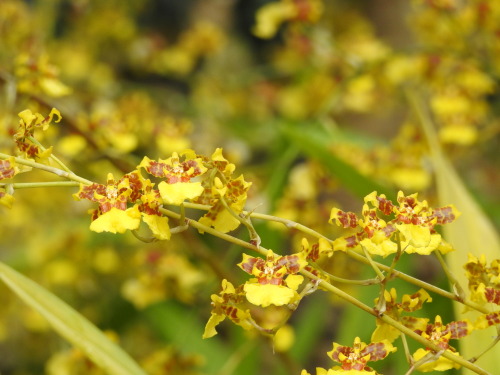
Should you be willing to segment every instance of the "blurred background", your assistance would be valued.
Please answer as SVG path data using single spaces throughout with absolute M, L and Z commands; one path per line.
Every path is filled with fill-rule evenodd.
M 19 112 L 27 108 L 45 115 L 56 106 L 64 119 L 37 137 L 77 174 L 103 184 L 109 171 L 118 177 L 134 169 L 144 156 L 166 159 L 173 152 L 189 148 L 209 156 L 218 146 L 252 185 L 246 209 L 295 220 L 333 239 L 342 233 L 328 222 L 332 206 L 359 213 L 364 196 L 375 190 L 394 198 L 399 189 L 437 204 L 436 170 L 432 163 L 428 135 L 423 134 L 412 97 L 420 98 L 433 121 L 436 139 L 476 201 L 496 227 L 500 227 L 499 150 L 500 3 L 490 0 L 330 0 L 183 0 L 56 0 L 42 1 L 0 0 L 0 152 L 14 153 L 13 135 L 17 128 Z M 16 190 L 13 208 L 0 206 L 0 258 L 65 300 L 116 340 L 151 374 L 289 374 L 334 365 L 326 355 L 334 341 L 350 346 L 357 335 L 367 342 L 375 326 L 365 315 L 320 291 L 303 301 L 278 345 L 225 322 L 219 326 L 219 335 L 209 340 L 200 339 L 210 314 L 210 294 L 218 292 L 222 278 L 241 284 L 247 276 L 234 265 L 241 261 L 242 248 L 187 230 L 167 242 L 141 243 L 131 235 L 96 234 L 89 231 L 88 204 L 72 199 L 75 188 Z M 100 370 L 51 331 L 47 323 L 2 286 L 0 316 L 0 371 L 1 375 L 49 374 L 101 374 Z M 264 246 L 284 255 L 299 250 L 303 234 L 275 225 L 255 221 Z M 446 287 L 444 275 L 434 260 L 417 256 L 401 262 L 402 269 L 433 284 Z M 338 253 L 324 267 L 339 277 L 370 278 L 365 267 Z M 402 374 L 407 370 L 402 349 L 375 369 L 387 375 Z M 372 306 L 377 286 L 346 290 Z M 452 304 L 437 302 L 426 312 L 452 320 Z M 257 311 L 259 321 L 271 325 L 282 313 L 279 309 Z M 16 176 L 21 181 L 51 181 L 53 177 L 38 171 Z M 416 291 L 408 286 L 396 284 L 399 294 Z M 233 235 L 248 238 L 241 228 Z M 188 214 L 195 219 L 201 215 L 193 211 Z

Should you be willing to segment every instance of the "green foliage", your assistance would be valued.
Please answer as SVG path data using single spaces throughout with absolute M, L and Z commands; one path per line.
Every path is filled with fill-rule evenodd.
M 94 362 L 109 374 L 119 374 L 144 375 L 145 373 L 129 356 L 88 320 L 57 297 L 31 280 L 25 277 L 5 264 L 0 263 L 0 276 L 3 282 L 29 306 L 44 317 L 56 332 L 78 348 Z
M 496 0 L 420 1 L 383 8 L 375 1 L 358 2 L 310 0 L 237 1 L 73 0 L 36 1 L 2 0 L 0 4 L 0 232 L 2 252 L 0 278 L 14 292 L 1 295 L 0 370 L 2 374 L 92 375 L 113 374 L 187 375 L 316 374 L 411 374 L 417 372 L 494 374 L 498 367 L 500 247 L 495 223 L 500 223 L 498 131 L 500 64 L 498 41 L 500 6 Z

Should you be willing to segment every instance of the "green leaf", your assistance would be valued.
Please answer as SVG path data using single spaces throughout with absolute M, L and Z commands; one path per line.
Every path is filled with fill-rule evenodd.
M 45 317 L 54 330 L 76 347 L 83 351 L 95 364 L 111 375 L 147 375 L 133 359 L 89 321 L 59 298 L 33 281 L 19 273 L 7 265 L 0 262 L 0 277 L 10 289 L 20 297 L 25 303 Z
M 286 181 L 293 162 L 297 158 L 299 151 L 297 147 L 293 145 L 289 145 L 285 148 L 278 149 L 279 155 L 275 156 L 273 161 L 271 161 L 272 171 L 268 179 L 266 187 L 266 192 L 270 202 L 271 209 L 274 209 L 278 199 L 283 195 L 284 188 L 286 185 Z
M 341 182 L 342 186 L 349 190 L 358 197 L 362 198 L 374 191 L 385 194 L 390 199 L 395 199 L 395 195 L 393 189 L 386 187 L 363 175 L 354 167 L 350 165 L 335 155 L 331 150 L 337 140 L 345 140 L 346 136 L 339 130 L 333 135 L 312 126 L 295 126 L 290 124 L 286 124 L 281 127 L 283 134 L 297 147 L 304 153 L 310 157 L 319 161 Z
M 429 115 L 424 109 L 423 104 L 415 97 L 410 97 L 419 116 L 431 150 L 431 154 L 436 176 L 436 180 L 440 206 L 453 203 L 463 215 L 455 222 L 443 227 L 444 236 L 452 245 L 457 250 L 447 254 L 446 259 L 450 270 L 465 290 L 468 284 L 463 267 L 467 260 L 468 252 L 478 257 L 483 253 L 488 261 L 500 258 L 500 241 L 495 228 L 471 195 L 451 164 L 443 154 L 433 125 Z M 477 355 L 490 344 L 497 334 L 496 329 L 492 328 L 474 332 L 470 335 L 460 340 L 460 352 L 464 358 L 470 358 Z M 487 371 L 496 374 L 500 365 L 500 346 L 497 345 L 478 360 L 477 364 Z M 477 314 L 469 313 L 464 313 L 463 305 L 457 303 L 454 307 L 457 320 L 467 318 L 474 320 Z
M 221 368 L 222 368 L 232 353 L 221 341 L 217 336 L 206 340 L 202 339 L 205 323 L 201 321 L 197 313 L 193 309 L 171 300 L 163 302 L 150 306 L 144 311 L 148 319 L 153 325 L 155 330 L 167 341 L 173 344 L 185 353 L 194 353 L 202 355 L 207 359 L 206 364 L 206 371 L 211 374 L 215 374 Z
M 326 294 L 322 293 L 321 295 L 315 294 L 307 298 L 303 306 L 300 307 L 300 312 L 297 316 L 297 321 L 294 325 L 296 337 L 295 342 L 290 351 L 290 356 L 296 361 L 301 364 L 306 363 L 312 356 L 316 354 L 318 339 L 324 332 L 327 319 L 332 312 L 330 303 L 325 303 Z

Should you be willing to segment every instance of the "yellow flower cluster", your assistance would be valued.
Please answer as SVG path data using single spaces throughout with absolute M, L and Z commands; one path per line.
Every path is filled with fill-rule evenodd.
M 374 192 L 365 197 L 365 204 L 362 211 L 362 218 L 358 218 L 354 212 L 345 212 L 336 208 L 331 210 L 330 222 L 342 227 L 357 230 L 353 235 L 340 237 L 334 241 L 334 251 L 345 251 L 349 249 L 361 248 L 374 255 L 386 256 L 398 252 L 415 253 L 428 256 L 431 252 L 438 250 L 442 253 L 450 252 L 451 248 L 434 229 L 436 225 L 441 225 L 453 222 L 459 215 L 458 211 L 451 205 L 435 209 L 429 207 L 426 201 L 419 201 L 416 194 L 406 196 L 400 191 L 397 198 L 397 206 L 385 197 Z
M 250 184 L 244 181 L 243 176 L 233 179 L 234 166 L 223 157 L 221 149 L 217 149 L 210 159 L 199 156 L 192 150 L 186 150 L 179 155 L 175 151 L 169 159 L 152 160 L 145 156 L 136 170 L 125 175 L 117 182 L 110 173 L 106 185 L 94 183 L 90 185 L 81 185 L 79 192 L 74 195 L 77 200 L 85 199 L 98 203 L 100 207 L 91 211 L 92 221 L 90 229 L 96 232 L 122 233 L 128 230 L 137 230 L 142 220 L 147 225 L 156 239 L 170 239 L 170 230 L 167 217 L 161 210 L 164 205 L 181 205 L 186 200 L 206 202 L 211 206 L 209 212 L 200 219 L 200 223 L 215 227 L 218 231 L 227 232 L 236 228 L 241 222 L 234 217 L 242 212 Z M 141 170 L 152 176 L 160 179 L 157 190 L 152 181 L 141 174 Z M 193 181 L 201 177 L 206 177 L 201 181 Z M 226 186 L 222 186 L 221 179 L 225 181 Z
M 0 141 L 0 205 L 13 208 L 0 233 L 16 252 L 18 231 L 31 237 L 28 252 L 13 256 L 38 281 L 73 296 L 83 296 L 82 310 L 98 320 L 112 302 L 86 306 L 111 281 L 122 285 L 109 300 L 122 296 L 140 310 L 171 297 L 191 305 L 201 287 L 212 288 L 210 269 L 223 280 L 221 292 L 212 295 L 212 312 L 202 337 L 214 337 L 218 325 L 227 318 L 244 329 L 273 337 L 276 350 L 289 350 L 294 334 L 287 321 L 304 297 L 320 288 L 343 298 L 373 315 L 377 326 L 369 344 L 357 337 L 352 348 L 335 343 L 328 356 L 341 365 L 316 369 L 319 375 L 378 373 L 367 365 L 397 350 L 391 345 L 403 331 L 436 346 L 406 353 L 408 361 L 420 371 L 444 371 L 461 366 L 449 356 L 464 359 L 449 343 L 475 330 L 500 325 L 499 259 L 487 264 L 485 258 L 471 255 L 465 266 L 471 297 L 452 297 L 483 314 L 475 321 L 459 320 L 444 325 L 439 315 L 433 321 L 412 314 L 433 299 L 424 289 L 398 298 L 398 289 L 388 287 L 394 278 L 402 275 L 395 266 L 402 253 L 439 256 L 452 250 L 438 228 L 453 221 L 460 215 L 452 205 L 434 208 L 414 194 L 399 193 L 395 201 L 375 192 L 367 196 L 360 214 L 338 209 L 351 185 L 340 186 L 342 161 L 370 181 L 413 191 L 431 190 L 432 175 L 426 138 L 401 101 L 403 92 L 421 97 L 430 111 L 445 152 L 458 150 L 496 134 L 494 105 L 498 96 L 500 50 L 498 40 L 500 6 L 494 0 L 414 0 L 410 13 L 418 44 L 406 42 L 404 50 L 378 37 L 381 30 L 347 2 L 314 0 L 267 0 L 257 9 L 233 12 L 220 1 L 191 6 L 175 4 L 189 12 L 189 25 L 159 28 L 141 23 L 154 1 L 70 1 L 58 6 L 42 1 L 0 0 L 0 109 L 1 136 L 15 140 L 16 151 Z M 130 256 L 132 245 L 125 236 L 101 236 L 98 245 L 87 251 L 96 234 L 78 235 L 78 222 L 64 217 L 82 213 L 65 202 L 62 194 L 22 196 L 17 190 L 43 186 L 80 187 L 74 199 L 90 201 L 91 232 L 123 233 L 129 230 L 145 243 L 171 239 L 167 250 L 154 243 Z M 173 236 L 191 226 L 261 254 L 257 256 L 245 254 L 238 266 L 249 276 L 247 281 L 234 281 L 219 252 L 205 251 L 208 244 L 190 236 Z M 206 157 L 190 149 L 212 150 L 221 143 L 232 161 L 261 162 L 251 173 L 255 184 L 271 194 L 255 197 L 275 211 L 277 217 L 244 210 L 251 185 L 218 150 Z M 102 373 L 78 351 L 68 350 L 53 356 L 45 372 Z M 195 361 L 185 363 L 173 348 L 153 352 L 143 364 L 149 374 L 163 373 L 166 367 L 187 375 Z M 251 223 L 254 217 L 287 227 L 290 237 L 275 245 L 274 238 Z M 354 285 L 375 285 L 381 290 L 373 308 L 362 304 L 348 288 Z M 52 173 L 68 181 L 27 182 L 20 173 L 33 168 Z M 103 184 L 81 178 L 54 155 L 55 150 L 85 173 L 102 176 L 102 171 L 111 172 Z M 30 331 L 43 332 L 49 327 L 41 319 L 23 311 L 20 317 Z M 358 280 L 350 265 L 370 264 L 377 276 L 367 280 Z M 8 358 L 12 331 L 7 324 L 0 326 L 0 336 Z M 51 230 L 25 222 L 27 217 L 38 223 L 51 213 Z M 249 240 L 226 234 L 242 226 L 249 231 Z M 64 109 L 64 126 L 48 126 L 61 120 L 60 112 L 52 108 L 56 99 Z M 370 259 L 375 255 L 393 258 L 390 267 Z M 263 248 L 257 230 L 269 241 L 277 252 Z M 0 313 L 6 323 L 12 315 L 10 301 Z M 150 350 L 144 334 L 137 334 L 140 350 Z M 247 17 L 253 22 L 242 35 L 236 31 Z M 324 154 L 310 146 L 318 133 Z M 298 128 L 299 139 L 286 138 L 291 127 Z M 360 136 L 355 129 L 372 131 L 368 137 Z M 320 162 L 309 160 L 302 152 L 317 156 Z M 12 114 L 30 106 L 19 114 L 19 127 Z M 53 146 L 44 149 L 39 140 Z M 191 219 L 192 210 L 202 211 Z M 397 133 L 392 140 L 382 138 Z
M 336 366 L 329 369 L 319 368 L 316 369 L 316 375 L 378 375 L 378 373 L 367 365 L 367 363 L 381 360 L 397 350 L 391 343 L 385 340 L 368 344 L 361 341 L 359 337 L 356 336 L 353 347 L 343 346 L 337 343 L 333 343 L 333 349 L 327 354 L 332 360 L 341 364 L 340 366 Z M 310 375 L 305 369 L 300 375 Z

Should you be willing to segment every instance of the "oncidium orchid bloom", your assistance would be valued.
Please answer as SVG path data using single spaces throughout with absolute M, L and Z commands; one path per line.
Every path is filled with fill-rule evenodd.
M 277 256 L 270 250 L 267 255 L 266 260 L 243 254 L 243 261 L 237 265 L 246 272 L 256 277 L 245 283 L 244 288 L 248 301 L 255 305 L 266 307 L 270 305 L 282 306 L 296 301 L 300 297 L 296 291 L 303 280 L 303 276 L 297 274 L 307 263 L 301 253 L 297 254 L 285 256 Z

